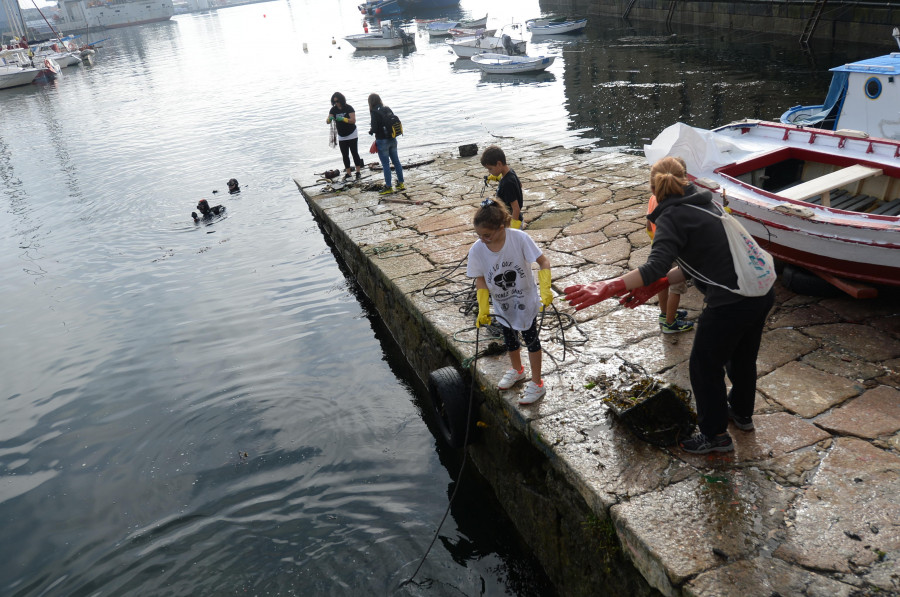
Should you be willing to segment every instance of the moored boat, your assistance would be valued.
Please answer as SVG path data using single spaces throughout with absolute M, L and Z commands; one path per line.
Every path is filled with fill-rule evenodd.
M 487 14 L 484 18 L 466 21 L 431 21 L 424 23 L 424 27 L 431 37 L 447 37 L 453 34 L 453 30 L 466 29 L 476 30 L 485 28 L 487 21 Z
M 368 0 L 358 6 L 359 10 L 365 15 L 382 17 L 404 14 L 410 15 L 414 12 L 420 10 L 428 10 L 447 7 L 454 6 L 459 4 L 459 0 L 380 0 L 376 1 Z
M 900 141 L 873 137 L 858 131 L 845 130 L 831 131 L 748 119 L 709 131 L 679 123 L 664 130 L 644 151 L 650 163 L 668 155 L 683 157 L 695 185 L 710 190 L 725 204 L 767 251 L 780 260 L 808 269 L 850 293 L 853 287 L 841 280 L 896 286 L 900 286 Z
M 580 19 L 556 21 L 545 19 L 537 19 L 525 23 L 533 35 L 567 34 L 580 32 L 586 27 L 587 19 Z
M 381 22 L 381 31 L 347 36 L 343 38 L 356 49 L 365 50 L 374 49 L 407 48 L 415 46 L 415 37 L 407 33 L 399 26 L 394 26 L 390 20 Z
M 850 63 L 830 69 L 834 74 L 824 103 L 816 105 L 798 105 L 784 112 L 780 118 L 781 123 L 814 127 L 828 130 L 851 129 L 863 131 L 873 135 L 900 140 L 900 87 L 897 82 L 900 78 L 900 51 L 889 54 Z M 900 46 L 900 30 L 894 27 L 894 37 Z
M 491 74 L 513 74 L 539 72 L 544 70 L 553 64 L 556 56 L 523 56 L 489 53 L 472 56 L 471 60 L 481 71 Z
M 502 33 L 502 28 L 499 36 L 480 35 L 454 38 L 446 41 L 450 49 L 458 56 L 462 58 L 470 58 L 478 54 L 487 53 L 504 53 L 510 55 L 524 55 L 526 51 L 526 41 L 522 39 L 512 39 L 510 35 Z
M 21 61 L 20 51 L 14 50 L 2 50 L 0 53 L 0 89 L 2 89 L 31 84 L 38 75 L 39 70 L 30 66 L 25 66 Z

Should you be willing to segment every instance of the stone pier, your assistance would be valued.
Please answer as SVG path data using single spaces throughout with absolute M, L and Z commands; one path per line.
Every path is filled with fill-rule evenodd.
M 610 300 L 576 314 L 560 298 L 554 304 L 578 324 L 547 315 L 543 327 L 545 399 L 530 407 L 516 405 L 523 384 L 502 393 L 495 386 L 509 362 L 505 355 L 479 357 L 472 374 L 481 398 L 475 437 L 467 451 L 563 595 L 822 595 L 900 595 L 900 308 L 895 295 L 867 301 L 799 296 L 779 286 L 760 349 L 755 433 L 730 428 L 737 449 L 726 455 L 696 456 L 644 443 L 614 417 L 592 380 L 617 374 L 624 367 L 638 367 L 670 383 L 689 389 L 687 366 L 693 333 L 660 335 L 655 304 L 628 311 Z M 319 223 L 423 380 L 432 369 L 460 364 L 474 356 L 474 313 L 462 314 L 457 299 L 470 287 L 463 260 L 475 238 L 470 221 L 482 197 L 484 171 L 476 156 L 463 158 L 448 150 L 406 170 L 407 191 L 381 199 L 366 181 L 380 181 L 380 172 L 344 189 L 300 179 L 295 180 Z M 572 149 L 504 139 L 499 143 L 524 184 L 526 230 L 551 260 L 556 295 L 569 285 L 617 276 L 642 263 L 650 250 L 645 225 L 648 168 L 643 158 L 617 153 L 575 153 Z M 702 308 L 702 297 L 693 287 L 681 302 L 694 320 Z

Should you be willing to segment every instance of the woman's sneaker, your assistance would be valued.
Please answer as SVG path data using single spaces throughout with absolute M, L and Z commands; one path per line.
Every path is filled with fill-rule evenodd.
M 687 310 L 681 309 L 677 309 L 675 319 L 685 319 L 688 314 Z M 661 324 L 665 323 L 667 318 L 665 312 L 661 312 L 659 316 L 659 323 Z
M 402 191 L 406 190 L 405 184 L 403 182 L 399 182 L 395 187 L 396 190 L 398 191 Z
M 697 454 L 704 454 L 712 452 L 731 452 L 734 448 L 732 438 L 727 433 L 709 438 L 699 431 L 695 435 L 686 440 L 679 442 L 680 448 L 686 452 Z
M 752 417 L 742 417 L 734 413 L 730 404 L 728 407 L 728 415 L 729 417 L 737 428 L 744 431 L 754 431 L 755 428 Z
M 394 190 L 392 187 L 386 187 L 381 191 L 380 190 L 379 195 L 386 195 L 393 194 Z
M 529 405 L 534 403 L 541 399 L 546 394 L 546 388 L 542 379 L 540 385 L 536 384 L 532 381 L 527 384 L 525 390 L 524 395 L 518 399 L 518 405 Z
M 687 321 L 681 319 L 677 319 L 671 324 L 667 324 L 664 319 L 660 324 L 661 331 L 665 334 L 670 334 L 684 332 L 692 330 L 694 326 L 693 322 Z
M 511 368 L 507 371 L 498 383 L 498 389 L 503 390 L 507 390 L 526 377 L 524 370 L 524 365 L 519 371 Z

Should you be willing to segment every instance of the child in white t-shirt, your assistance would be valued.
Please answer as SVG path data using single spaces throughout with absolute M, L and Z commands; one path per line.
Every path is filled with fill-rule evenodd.
M 521 360 L 519 336 L 520 331 L 528 352 L 531 374 L 531 379 L 518 403 L 523 405 L 532 404 L 544 396 L 546 391 L 541 375 L 542 354 L 537 329 L 537 313 L 552 302 L 550 264 L 549 260 L 526 233 L 510 227 L 511 216 L 504 203 L 488 199 L 482 203 L 473 220 L 475 231 L 479 238 L 470 249 L 468 256 L 467 276 L 475 279 L 479 310 L 476 326 L 491 324 L 489 298 L 492 298 L 496 316 L 501 327 L 512 367 L 498 383 L 498 389 L 506 390 L 527 377 Z M 531 265 L 535 261 L 540 267 L 539 273 L 540 293 L 535 285 Z

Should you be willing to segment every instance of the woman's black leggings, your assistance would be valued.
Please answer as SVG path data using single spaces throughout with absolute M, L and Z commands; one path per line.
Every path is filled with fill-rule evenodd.
M 350 158 L 349 154 L 352 153 L 355 165 L 359 167 L 363 166 L 363 162 L 359 156 L 358 151 L 358 138 L 354 138 L 349 140 L 343 140 L 339 141 L 339 146 L 345 168 L 346 170 L 351 168 Z

